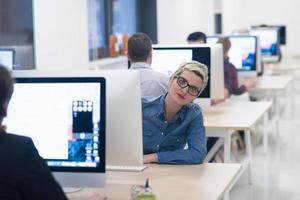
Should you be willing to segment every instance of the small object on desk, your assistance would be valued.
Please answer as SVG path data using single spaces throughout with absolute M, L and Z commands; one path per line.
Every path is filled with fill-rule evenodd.
M 152 194 L 152 189 L 149 185 L 149 179 L 147 178 L 145 185 L 136 185 L 132 186 L 131 191 L 132 200 L 156 200 L 156 198 L 154 194 Z
M 269 75 L 274 76 L 278 76 L 283 74 L 277 72 L 273 72 Z

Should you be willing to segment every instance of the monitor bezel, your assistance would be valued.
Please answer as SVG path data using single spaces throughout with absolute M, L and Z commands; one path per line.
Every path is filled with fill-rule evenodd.
M 101 173 L 105 173 L 106 157 L 105 158 L 106 145 L 105 141 L 106 141 L 105 137 L 106 129 L 105 122 L 106 124 L 106 82 L 105 78 L 101 77 L 45 77 L 41 76 L 29 77 L 23 76 L 21 77 L 14 77 L 15 84 L 22 83 L 93 83 L 95 82 L 100 84 L 100 121 L 101 119 L 99 130 L 99 143 L 101 143 L 103 148 L 98 151 L 99 157 L 102 158 L 99 164 L 99 166 L 95 167 L 57 167 L 49 166 L 50 170 L 54 172 L 78 172 Z M 44 159 L 47 161 L 52 159 Z
M 9 70 L 14 70 L 15 64 L 16 53 L 15 49 L 11 48 L 0 48 L 0 52 L 7 51 L 12 52 L 12 58 L 13 56 L 12 61 L 12 65 L 11 69 L 7 66 L 4 67 L 7 67 Z

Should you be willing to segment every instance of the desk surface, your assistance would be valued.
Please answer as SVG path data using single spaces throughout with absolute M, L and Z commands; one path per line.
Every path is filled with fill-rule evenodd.
M 213 106 L 204 109 L 204 126 L 208 129 L 217 129 L 240 130 L 246 130 L 251 128 L 263 115 L 271 106 L 273 104 L 270 102 L 258 101 L 260 102 L 236 101 L 230 101 L 230 100 L 223 103 Z
M 270 70 L 275 71 L 279 71 L 280 73 L 280 71 L 284 72 L 285 71 L 289 71 L 300 70 L 300 64 L 294 64 L 284 63 L 281 63 L 277 64 L 270 64 L 265 66 Z
M 149 178 L 149 182 L 158 200 L 200 200 L 198 199 L 212 200 L 221 199 L 224 193 L 235 178 L 241 169 L 241 164 L 225 164 L 209 163 L 211 164 L 193 165 L 151 165 L 143 172 L 107 172 L 107 183 L 105 188 L 99 189 L 92 189 L 88 188 L 76 193 L 70 194 L 67 196 L 72 200 L 82 200 L 98 192 L 99 194 L 107 196 L 111 200 L 130 200 L 130 189 L 132 185 L 144 184 L 146 179 Z
M 292 80 L 293 79 L 291 75 L 268 75 L 258 78 L 258 83 L 256 87 L 250 90 L 250 92 L 260 91 L 265 90 L 284 90 Z

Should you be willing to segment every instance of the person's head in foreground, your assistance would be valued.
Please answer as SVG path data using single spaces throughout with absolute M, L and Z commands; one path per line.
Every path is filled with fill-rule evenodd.
M 182 63 L 179 67 L 171 76 L 169 82 L 169 90 L 167 94 L 156 98 L 143 98 L 143 132 L 144 158 L 144 163 L 148 163 L 155 162 L 167 164 L 193 164 L 202 163 L 206 155 L 206 145 L 205 130 L 203 124 L 203 119 L 200 107 L 196 104 L 192 103 L 193 100 L 198 97 L 205 87 L 208 81 L 208 71 L 207 66 L 196 61 Z M 186 144 L 188 148 L 185 148 Z
M 171 101 L 176 105 L 180 107 L 189 103 L 199 96 L 207 84 L 208 80 L 208 71 L 207 66 L 196 61 L 192 61 L 181 64 L 179 68 L 171 75 L 169 83 L 169 92 L 166 97 L 166 101 Z

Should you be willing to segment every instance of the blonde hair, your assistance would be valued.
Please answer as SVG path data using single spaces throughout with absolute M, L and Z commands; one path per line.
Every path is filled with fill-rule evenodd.
M 209 77 L 208 74 L 208 70 L 207 66 L 197 61 L 189 61 L 191 62 L 186 62 L 182 63 L 179 67 L 171 76 L 171 78 L 175 78 L 174 77 L 181 74 L 184 70 L 188 70 L 193 72 L 202 79 L 203 83 L 203 85 L 201 91 L 202 92 L 206 86 L 208 82 Z
M 224 56 L 228 56 L 227 55 L 231 47 L 231 43 L 228 37 L 220 37 L 217 42 L 218 43 L 222 44 L 223 46 L 223 52 Z

